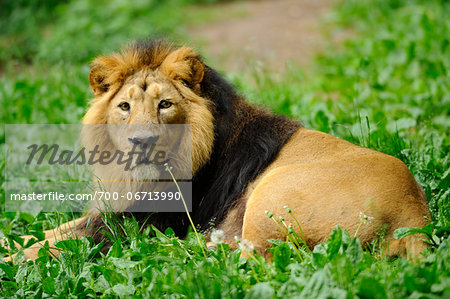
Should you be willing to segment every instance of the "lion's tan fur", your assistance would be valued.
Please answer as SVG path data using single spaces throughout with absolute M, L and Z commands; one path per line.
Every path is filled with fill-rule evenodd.
M 385 243 L 387 255 L 402 254 L 406 252 L 411 256 L 417 257 L 426 245 L 421 240 L 423 236 L 413 236 L 399 241 L 393 238 L 393 231 L 400 227 L 423 227 L 430 220 L 425 194 L 412 176 L 405 164 L 396 158 L 370 149 L 360 147 L 327 134 L 306 129 L 300 129 L 283 148 L 276 159 L 249 187 L 246 194 L 248 198 L 244 220 L 242 237 L 253 241 L 256 248 L 265 248 L 271 245 L 266 240 L 276 238 L 285 238 L 273 221 L 268 218 L 260 209 L 264 207 L 278 217 L 282 216 L 288 224 L 297 225 L 283 207 L 288 206 L 297 216 L 309 246 L 313 247 L 327 239 L 332 229 L 338 224 L 353 235 L 358 229 L 360 212 L 375 218 L 371 223 L 361 226 L 358 235 L 362 243 L 371 242 L 384 225 L 388 227 Z M 224 226 L 233 224 L 224 222 Z

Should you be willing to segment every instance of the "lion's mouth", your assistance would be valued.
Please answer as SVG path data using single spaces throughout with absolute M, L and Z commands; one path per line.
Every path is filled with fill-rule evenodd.
M 133 150 L 129 153 L 133 155 L 134 165 L 130 170 L 132 171 L 138 168 L 151 165 L 158 170 L 162 170 L 163 165 L 168 162 L 168 154 L 169 150 L 163 146 L 166 144 L 162 141 L 158 142 L 161 136 L 149 136 L 151 137 L 139 138 L 136 137 L 132 138 L 128 138 L 129 142 L 133 145 Z
M 136 164 L 130 169 L 132 178 L 135 180 L 156 180 L 160 179 L 161 174 L 163 170 L 163 166 L 160 166 L 154 163 L 149 162 L 151 163 L 146 164 L 142 163 L 138 164 Z

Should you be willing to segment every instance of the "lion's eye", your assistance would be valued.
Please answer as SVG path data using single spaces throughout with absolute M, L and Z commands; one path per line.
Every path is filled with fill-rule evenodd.
M 166 109 L 172 106 L 173 104 L 173 103 L 167 100 L 161 100 L 158 105 L 158 108 L 161 109 Z
M 126 102 L 123 102 L 119 104 L 118 107 L 122 109 L 124 111 L 128 111 L 130 108 L 130 104 Z

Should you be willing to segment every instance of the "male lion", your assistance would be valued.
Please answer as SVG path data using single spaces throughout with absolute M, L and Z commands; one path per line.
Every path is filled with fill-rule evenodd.
M 311 248 L 326 240 L 336 224 L 354 234 L 360 222 L 360 212 L 375 217 L 371 223 L 360 228 L 358 235 L 362 243 L 372 242 L 382 227 L 387 227 L 386 236 L 389 255 L 406 254 L 416 257 L 426 246 L 419 235 L 397 240 L 393 239 L 393 231 L 400 227 L 421 227 L 427 224 L 429 213 L 425 194 L 408 169 L 399 159 L 376 151 L 358 146 L 324 133 L 303 128 L 299 122 L 274 114 L 246 102 L 223 77 L 204 63 L 198 54 L 188 47 L 178 47 L 162 40 L 136 41 L 120 53 L 96 58 L 88 77 L 95 96 L 83 120 L 83 124 L 192 124 L 192 159 L 193 191 L 192 216 L 194 223 L 206 230 L 214 221 L 215 227 L 224 231 L 229 244 L 234 244 L 234 236 L 250 240 L 259 252 L 270 246 L 268 239 L 285 238 L 284 234 L 266 214 L 266 210 L 290 220 L 284 206 L 288 206 L 299 221 L 307 244 Z M 58 231 L 75 231 L 78 236 L 88 234 L 98 241 L 103 237 L 99 231 L 103 224 L 100 214 L 92 211 L 89 215 L 62 226 Z M 180 236 L 184 236 L 190 223 L 185 213 L 155 213 L 147 222 L 162 230 L 170 226 Z M 28 258 L 36 258 L 37 246 L 24 250 Z M 138 221 L 146 221 L 148 213 L 133 213 Z M 46 238 L 53 242 L 57 236 L 51 231 L 47 231 Z M 100 140 L 108 137 L 106 132 L 94 137 Z

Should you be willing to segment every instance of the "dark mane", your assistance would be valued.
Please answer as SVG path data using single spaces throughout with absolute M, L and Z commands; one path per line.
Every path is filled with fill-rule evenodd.
M 289 119 L 283 116 L 275 115 L 259 107 L 249 104 L 235 92 L 234 88 L 213 69 L 206 67 L 205 75 L 202 85 L 202 96 L 214 102 L 215 134 L 214 150 L 209 163 L 196 174 L 193 180 L 193 195 L 195 207 L 194 216 L 198 224 L 205 229 L 212 218 L 217 223 L 221 222 L 231 207 L 235 205 L 242 196 L 248 184 L 254 180 L 274 159 L 282 147 L 295 131 L 300 127 L 300 123 Z

